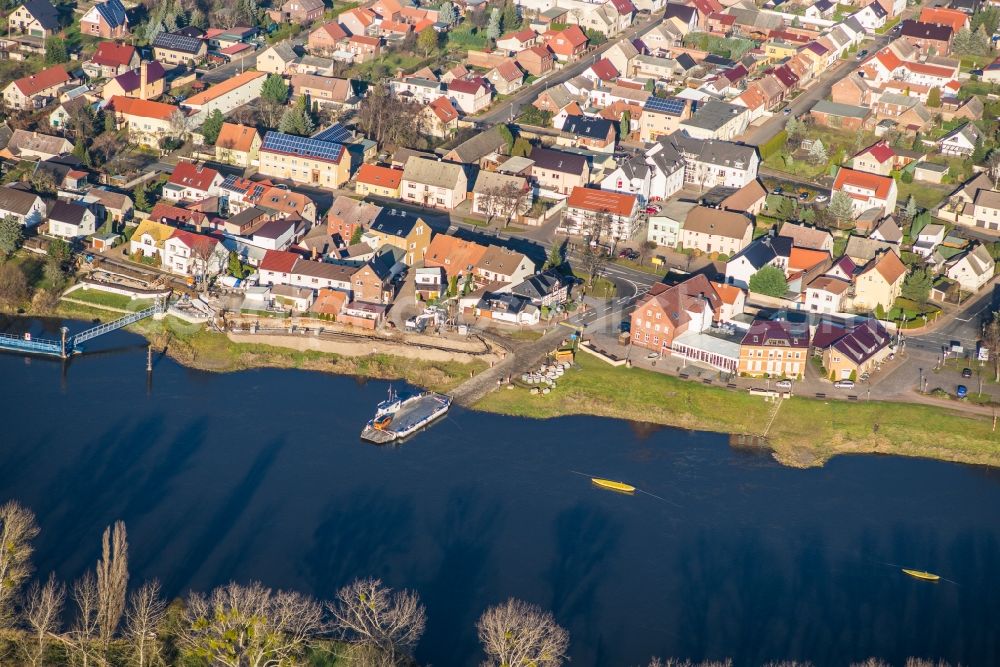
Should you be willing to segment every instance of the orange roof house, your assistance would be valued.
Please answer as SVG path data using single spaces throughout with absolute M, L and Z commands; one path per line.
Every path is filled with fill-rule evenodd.
M 788 264 L 788 268 L 789 272 L 807 271 L 822 263 L 830 258 L 829 252 L 825 251 L 793 246 L 789 255 Z
M 476 243 L 445 234 L 437 234 L 431 239 L 424 256 L 424 266 L 429 267 L 439 267 L 444 269 L 449 278 L 467 272 L 471 272 L 487 251 L 486 247 Z
M 367 163 L 360 166 L 356 176 L 356 193 L 363 196 L 372 195 L 397 198 L 399 197 L 401 183 L 403 172 L 402 170 Z
M 542 35 L 545 45 L 555 54 L 556 58 L 563 61 L 572 60 L 585 51 L 589 39 L 578 25 L 572 25 L 561 31 L 548 31 Z
M 922 7 L 918 20 L 923 23 L 949 26 L 956 33 L 968 24 L 968 16 L 963 12 L 956 9 L 941 7 Z
M 618 216 L 629 216 L 633 214 L 636 203 L 636 196 L 629 194 L 583 187 L 574 187 L 567 201 L 568 207 L 599 213 L 608 213 Z
M 221 146 L 235 151 L 246 152 L 250 151 L 256 138 L 260 138 L 256 128 L 233 123 L 224 123 L 216 141 L 216 146 Z
M 169 121 L 172 115 L 180 109 L 176 106 L 164 103 L 127 97 L 115 96 L 110 100 L 109 107 L 117 114 L 123 116 L 130 116 L 153 119 L 164 121 Z
M 62 66 L 56 65 L 31 75 L 14 80 L 4 90 L 4 100 L 9 107 L 20 109 L 25 109 L 31 107 L 34 98 L 41 95 L 54 96 L 58 88 L 70 82 L 70 77 Z

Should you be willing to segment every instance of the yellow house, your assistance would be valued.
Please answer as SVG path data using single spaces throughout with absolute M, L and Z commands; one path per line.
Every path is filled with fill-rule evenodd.
M 370 164 L 362 164 L 356 175 L 356 193 L 363 196 L 376 196 L 395 199 L 399 199 L 401 190 L 402 170 Z
M 797 45 L 778 39 L 774 39 L 766 42 L 762 45 L 768 63 L 779 61 L 794 56 L 798 49 Z
M 8 16 L 8 35 L 27 35 L 41 39 L 44 39 L 54 34 L 59 28 L 58 10 L 47 0 L 31 0 L 21 5 Z
M 350 179 L 350 157 L 344 146 L 336 143 L 271 131 L 265 135 L 259 154 L 259 174 L 289 180 L 305 185 L 338 188 Z
M 262 143 L 260 135 L 255 128 L 228 122 L 224 123 L 215 143 L 216 158 L 219 162 L 248 168 L 259 160 L 259 153 Z
M 105 84 L 101 94 L 105 100 L 111 100 L 114 96 L 130 97 L 145 100 L 154 100 L 164 94 L 165 90 L 166 74 L 162 65 L 155 61 L 149 62 L 143 61 L 139 68 L 118 75 Z
M 129 251 L 131 256 L 135 258 L 139 255 L 146 257 L 159 257 L 162 261 L 162 254 L 165 242 L 173 235 L 175 228 L 152 220 L 142 220 L 131 237 Z
M 431 228 L 419 216 L 402 210 L 386 208 L 382 210 L 371 224 L 365 235 L 368 242 L 378 249 L 388 244 L 404 250 L 406 254 L 403 262 L 411 266 L 417 261 L 422 260 L 430 243 L 432 234 Z
M 900 295 L 903 284 L 907 271 L 906 267 L 893 250 L 885 250 L 870 261 L 855 278 L 855 291 L 854 304 L 855 308 L 875 310 L 879 305 L 885 310 L 889 310 Z

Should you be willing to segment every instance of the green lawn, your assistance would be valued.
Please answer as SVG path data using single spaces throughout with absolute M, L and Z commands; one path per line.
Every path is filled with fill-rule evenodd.
M 879 453 L 916 456 L 994 465 L 1000 464 L 1000 440 L 992 433 L 989 419 L 969 417 L 932 406 L 876 402 L 827 401 L 793 397 L 781 404 L 767 438 L 780 461 L 797 466 L 818 465 L 838 453 Z M 527 417 L 548 418 L 571 414 L 591 414 L 694 429 L 741 434 L 761 434 L 770 416 L 774 405 L 744 392 L 731 391 L 635 368 L 613 367 L 581 351 L 577 357 L 577 367 L 563 375 L 555 391 L 547 395 L 532 395 L 521 389 L 492 392 L 475 406 L 483 410 Z
M 902 205 L 906 203 L 910 195 L 914 196 L 919 207 L 925 209 L 933 209 L 949 194 L 954 186 L 933 184 L 917 181 L 907 183 L 897 180 L 898 195 L 896 201 Z
M 94 305 L 127 310 L 141 310 L 149 306 L 154 302 L 150 299 L 137 299 L 124 295 L 93 289 L 79 289 L 67 295 L 68 298 L 86 302 Z

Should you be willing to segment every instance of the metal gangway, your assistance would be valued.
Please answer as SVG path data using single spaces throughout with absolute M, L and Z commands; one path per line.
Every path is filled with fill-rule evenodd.
M 154 305 L 140 311 L 128 314 L 114 321 L 98 325 L 69 337 L 67 327 L 62 327 L 60 340 L 36 338 L 30 334 L 20 336 L 12 334 L 0 334 L 0 351 L 26 352 L 40 355 L 67 358 L 82 351 L 81 344 L 97 337 L 117 330 L 151 316 L 167 312 L 166 300 L 158 299 Z

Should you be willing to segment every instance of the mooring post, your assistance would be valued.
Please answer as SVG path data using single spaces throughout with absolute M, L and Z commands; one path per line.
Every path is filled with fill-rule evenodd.
M 68 357 L 67 344 L 67 338 L 68 328 L 64 326 L 65 327 L 61 327 L 61 358 L 65 359 Z
M 152 366 L 152 348 L 151 344 L 147 346 L 147 363 L 146 368 L 147 372 L 151 373 L 153 369 Z

